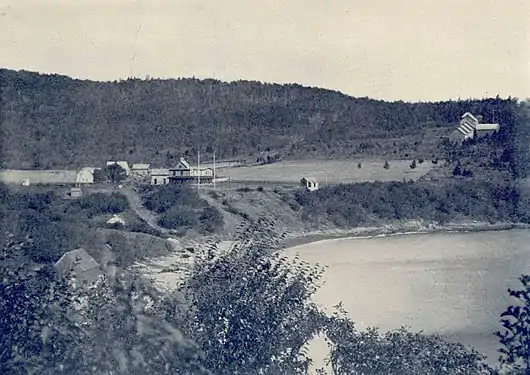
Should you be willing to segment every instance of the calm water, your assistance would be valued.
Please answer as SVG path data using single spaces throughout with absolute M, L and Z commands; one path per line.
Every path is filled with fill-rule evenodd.
M 345 239 L 325 241 L 294 247 L 287 250 L 288 255 L 299 253 L 301 260 L 328 266 L 325 285 L 315 294 L 315 300 L 329 311 L 341 300 L 358 327 L 377 326 L 386 331 L 404 325 L 410 326 L 414 331 L 435 332 L 474 347 L 487 356 L 493 364 L 497 359 L 497 340 L 492 333 L 500 328 L 499 317 L 510 301 L 507 291 L 509 287 L 519 287 L 517 278 L 523 273 L 530 273 L 530 231 L 517 230 L 513 231 L 471 233 L 445 233 L 408 235 L 368 239 Z M 317 343 L 315 361 L 325 356 L 323 345 Z

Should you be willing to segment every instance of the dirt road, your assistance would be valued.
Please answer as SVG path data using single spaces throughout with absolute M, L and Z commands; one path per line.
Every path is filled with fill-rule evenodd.
M 143 205 L 140 195 L 136 192 L 132 186 L 122 186 L 124 187 L 119 191 L 126 196 L 132 209 L 137 213 L 139 217 L 145 221 L 149 226 L 165 234 L 169 234 L 169 230 L 158 225 L 156 216 Z

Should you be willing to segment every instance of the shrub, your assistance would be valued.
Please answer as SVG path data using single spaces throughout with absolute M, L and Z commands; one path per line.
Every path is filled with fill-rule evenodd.
M 385 161 L 384 167 L 385 169 L 389 169 L 390 167 L 390 165 L 388 161 Z
M 172 229 L 190 228 L 197 227 L 198 222 L 198 218 L 196 212 L 188 207 L 178 206 L 174 206 L 163 213 L 159 219 L 159 225 L 165 228 Z
M 201 214 L 198 219 L 200 223 L 201 229 L 207 232 L 211 233 L 215 233 L 220 231 L 224 226 L 224 222 L 223 215 L 214 207 L 209 206 L 209 207 L 204 208 Z
M 200 198 L 196 190 L 186 185 L 179 185 L 169 184 L 162 186 L 153 186 L 146 189 L 143 194 L 143 200 L 145 207 L 158 213 L 163 213 L 175 206 L 187 206 L 199 209 L 208 205 L 206 201 Z
M 501 321 L 503 325 L 503 331 L 497 331 L 496 334 L 502 347 L 499 351 L 501 355 L 499 359 L 501 364 L 501 368 L 507 369 L 513 374 L 528 374 L 530 371 L 530 315 L 527 313 L 530 308 L 530 275 L 522 275 L 519 279 L 522 285 L 522 289 L 518 290 L 509 289 L 508 292 L 511 297 L 515 299 L 514 305 L 509 306 L 506 311 L 501 314 Z
M 262 186 L 260 186 L 256 188 L 256 191 L 261 192 L 265 191 L 264 190 L 264 187 Z
M 72 206 L 79 206 L 82 210 L 86 210 L 90 216 L 104 214 L 114 214 L 123 212 L 130 207 L 127 197 L 122 194 L 114 192 L 110 194 L 100 193 L 96 193 L 85 196 L 80 199 L 72 202 Z
M 249 187 L 244 187 L 236 189 L 236 191 L 241 192 L 249 192 L 253 191 L 253 189 Z
M 415 169 L 417 165 L 416 163 L 416 159 L 415 161 L 414 159 L 410 165 L 410 168 L 413 169 Z
M 346 312 L 339 303 L 336 311 L 329 319 L 325 329 L 325 333 L 329 340 L 330 353 L 329 358 L 335 375 L 361 374 L 414 375 L 494 374 L 494 370 L 486 364 L 485 357 L 473 349 L 468 349 L 462 344 L 448 342 L 438 336 L 410 332 L 405 327 L 382 334 L 375 328 L 370 328 L 365 331 L 357 331 L 353 323 L 346 315 Z

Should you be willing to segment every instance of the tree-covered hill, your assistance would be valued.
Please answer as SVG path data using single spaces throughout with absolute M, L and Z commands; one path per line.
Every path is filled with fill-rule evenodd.
M 72 79 L 64 76 L 0 69 L 0 106 L 3 167 L 14 168 L 27 167 L 47 168 L 68 165 L 90 165 L 117 158 L 132 161 L 150 161 L 154 163 L 172 163 L 182 155 L 194 156 L 197 148 L 208 158 L 215 150 L 219 158 L 254 156 L 262 151 L 279 151 L 284 158 L 298 158 L 310 156 L 342 156 L 365 153 L 373 155 L 393 147 L 411 155 L 420 151 L 424 133 L 434 129 L 449 132 L 459 120 L 460 115 L 467 111 L 483 115 L 485 122 L 495 121 L 510 125 L 514 117 L 515 100 L 501 98 L 426 103 L 385 102 L 371 99 L 350 97 L 339 92 L 293 84 L 283 85 L 244 81 L 228 83 L 215 80 L 181 79 L 162 80 L 158 79 L 99 82 Z

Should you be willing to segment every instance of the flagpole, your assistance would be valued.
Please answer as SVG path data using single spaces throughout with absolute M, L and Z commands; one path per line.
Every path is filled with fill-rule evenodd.
M 200 151 L 198 151 L 197 168 L 197 179 L 198 183 L 197 188 L 198 190 L 200 187 Z

